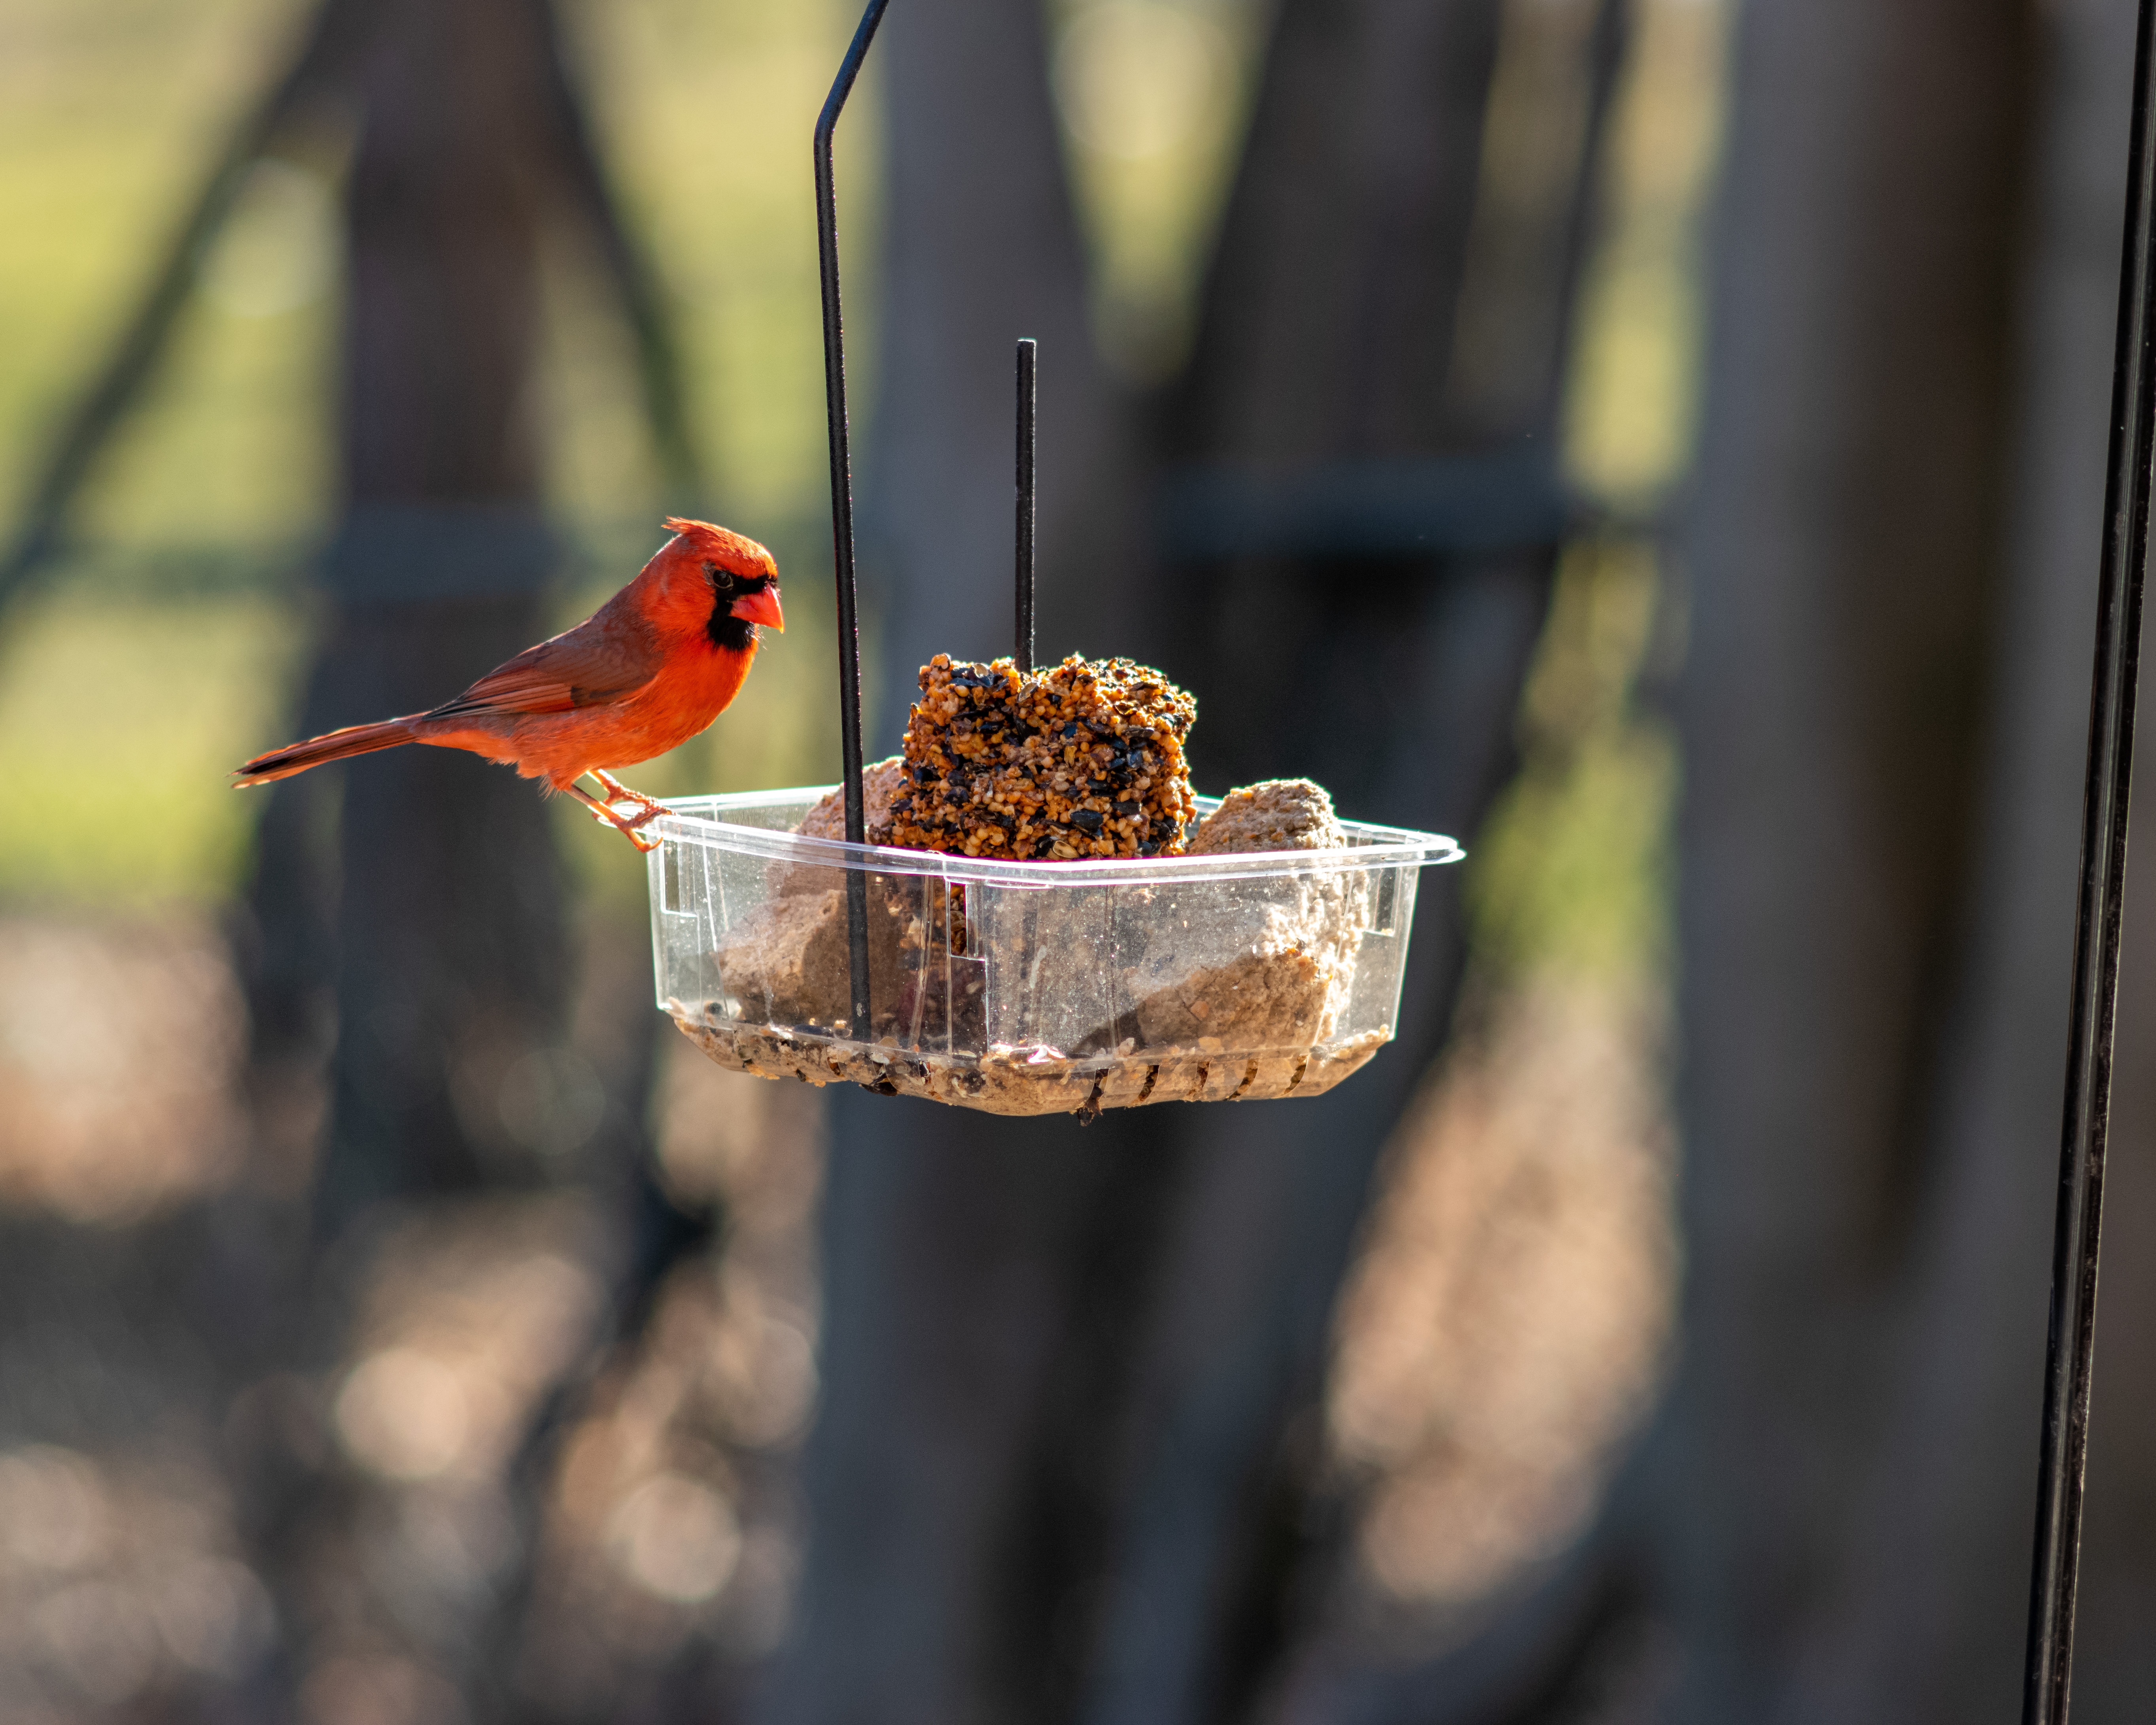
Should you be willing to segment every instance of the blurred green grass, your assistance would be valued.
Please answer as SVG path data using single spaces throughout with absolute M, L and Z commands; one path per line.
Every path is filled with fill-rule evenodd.
M 269 598 L 244 596 L 115 607 L 95 594 L 64 592 L 26 604 L 0 672 L 0 777 L 10 788 L 8 816 L 0 825 L 0 879 L 9 900 L 122 907 L 217 891 L 239 876 L 247 828 L 223 778 L 254 738 L 274 728 L 299 636 L 288 608 Z

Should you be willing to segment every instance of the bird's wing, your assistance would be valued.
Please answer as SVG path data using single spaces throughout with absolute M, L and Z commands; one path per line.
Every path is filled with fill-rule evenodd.
M 647 642 L 618 629 L 593 627 L 595 619 L 524 651 L 475 682 L 459 696 L 429 713 L 428 717 L 449 717 L 483 713 L 536 714 L 561 712 L 626 699 L 652 683 L 659 665 Z

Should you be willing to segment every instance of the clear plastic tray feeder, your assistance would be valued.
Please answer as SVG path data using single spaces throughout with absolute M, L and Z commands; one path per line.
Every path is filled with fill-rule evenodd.
M 654 826 L 661 844 L 649 860 L 658 1004 L 720 1065 L 770 1077 L 844 1082 L 1009 1115 L 1084 1111 L 1169 1101 L 1250 1100 L 1321 1094 L 1361 1066 L 1394 1034 L 1419 869 L 1462 854 L 1444 836 L 1344 822 L 1346 849 L 1068 862 L 1015 862 L 850 844 L 791 832 L 828 787 L 689 799 Z M 866 886 L 870 1022 L 852 1022 L 848 875 Z
M 817 122 L 814 147 L 831 470 L 845 838 L 793 830 L 834 788 L 804 788 L 681 800 L 648 829 L 660 839 L 649 860 L 658 1004 L 720 1065 L 770 1077 L 842 1082 L 1004 1114 L 1081 1113 L 1158 1102 L 1317 1096 L 1353 1073 L 1394 1034 L 1419 869 L 1463 854 L 1444 836 L 1343 822 L 1322 848 L 1060 861 L 993 860 L 865 843 L 855 552 L 831 139 L 888 0 L 870 0 Z M 1034 343 L 1018 343 L 1014 663 L 1034 671 Z

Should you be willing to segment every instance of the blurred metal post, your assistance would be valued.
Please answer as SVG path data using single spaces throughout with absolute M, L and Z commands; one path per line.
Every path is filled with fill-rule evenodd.
M 813 146 L 827 391 L 827 417 L 837 598 L 843 785 L 846 839 L 855 845 L 865 843 L 856 576 L 832 149 L 834 131 L 889 0 L 870 0 L 816 123 Z M 871 1037 L 865 876 L 860 870 L 846 870 L 851 990 L 850 1030 L 859 1040 Z
M 2152 456 L 2156 454 L 2156 126 L 2151 126 L 2151 36 L 2156 0 L 2140 0 L 2126 216 L 2082 838 L 2060 1192 L 2056 1227 L 2035 1545 L 2024 1695 L 2024 1725 L 2062 1725 L 2067 1717 L 2092 1367 L 2102 1179 L 2107 1137 L 2139 643 L 2148 547 Z

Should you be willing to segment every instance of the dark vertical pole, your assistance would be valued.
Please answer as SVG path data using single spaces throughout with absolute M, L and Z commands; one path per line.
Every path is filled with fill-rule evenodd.
M 813 146 L 824 349 L 838 628 L 842 758 L 846 838 L 853 844 L 865 843 L 856 579 L 832 146 L 834 128 L 889 0 L 870 0 L 816 123 Z M 867 935 L 866 877 L 857 870 L 846 870 L 851 982 L 850 1034 L 862 1041 L 872 1036 Z
M 1019 671 L 1029 674 L 1034 668 L 1035 634 L 1037 343 L 1033 338 L 1022 338 L 1017 342 L 1016 384 L 1016 521 L 1015 526 L 1016 632 L 1015 658 Z
M 557 555 L 545 520 L 545 444 L 526 404 L 543 362 L 542 259 L 547 229 L 533 177 L 549 172 L 547 74 L 557 51 L 545 8 L 450 0 L 431 6 L 389 8 L 346 92 L 356 126 L 344 194 L 346 269 L 336 394 L 342 519 L 321 566 L 327 607 L 307 704 L 332 725 L 372 710 L 408 711 L 439 698 L 424 693 L 534 639 L 549 614 L 542 585 Z M 521 798 L 412 749 L 343 768 L 332 892 L 303 825 L 264 832 L 263 895 L 284 891 L 305 955 L 325 927 L 334 929 L 335 1044 L 328 1138 L 314 1193 L 316 1223 L 326 1240 L 380 1201 L 485 1185 L 493 1177 L 486 1146 L 457 1102 L 462 1078 L 452 1052 L 475 1016 L 506 1050 L 543 1050 L 562 1034 L 571 996 L 564 876 L 547 819 Z M 293 787 L 275 801 L 312 809 L 320 791 Z
M 2084 814 L 2060 1193 L 2056 1217 L 2036 1532 L 2023 1716 L 2025 1725 L 2064 1725 L 2067 1714 L 2092 1353 L 2102 1189 L 2107 1132 L 2139 641 L 2148 556 L 2156 389 L 2156 128 L 2151 126 L 2151 36 L 2156 0 L 2142 0 L 2139 13 L 2123 254 Z

